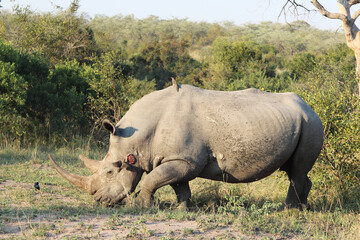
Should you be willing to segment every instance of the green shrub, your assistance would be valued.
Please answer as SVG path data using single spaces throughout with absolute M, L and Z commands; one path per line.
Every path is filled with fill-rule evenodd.
M 251 41 L 234 41 L 223 38 L 219 38 L 212 44 L 212 57 L 209 61 L 209 71 L 211 76 L 211 80 L 205 83 L 205 86 L 213 89 L 228 90 L 240 90 L 253 87 L 269 91 L 280 91 L 285 89 L 288 87 L 290 78 L 285 74 L 278 74 L 276 69 L 278 64 L 277 51 L 273 46 L 263 44 L 261 45 Z
M 88 113 L 86 103 L 89 92 L 88 76 L 85 68 L 75 61 L 68 61 L 56 65 L 50 72 L 47 83 L 46 85 L 39 86 L 39 90 L 46 93 L 46 100 L 44 99 L 42 106 L 42 110 L 45 118 L 45 122 L 48 124 L 47 129 L 50 134 L 54 133 L 65 136 L 71 136 L 75 133 L 80 134 L 87 131 L 85 130 L 89 128 L 88 121 Z
M 5 138 L 11 136 L 18 137 L 24 134 L 24 130 L 22 126 L 22 123 L 24 120 L 19 111 L 23 107 L 25 103 L 26 97 L 26 88 L 27 84 L 23 77 L 15 72 L 15 65 L 7 62 L 0 61 L 0 117 L 1 127 L 0 134 Z
M 305 75 L 316 67 L 316 56 L 310 53 L 300 53 L 298 54 L 293 56 L 291 60 L 286 63 L 285 66 L 290 72 L 292 78 L 297 79 L 298 79 Z
M 241 90 L 249 88 L 257 88 L 265 91 L 274 92 L 278 92 L 283 91 L 289 87 L 291 83 L 290 78 L 288 75 L 284 74 L 280 75 L 276 75 L 275 77 L 270 77 L 266 76 L 265 72 L 264 72 L 260 70 L 255 71 L 251 72 L 240 79 L 234 80 L 230 83 L 227 85 L 226 90 L 230 91 Z
M 120 50 L 106 53 L 99 57 L 93 58 L 93 64 L 89 70 L 89 74 L 88 83 L 93 94 L 89 95 L 88 102 L 91 112 L 92 121 L 96 124 L 101 123 L 104 118 L 109 118 L 114 122 L 118 122 L 128 109 L 128 105 L 126 97 L 126 87 L 129 81 L 129 76 L 132 71 L 131 67 L 124 52 Z
M 132 56 L 131 61 L 134 67 L 134 78 L 141 80 L 155 80 L 157 89 L 162 89 L 169 83 L 171 77 L 177 77 L 184 78 L 189 75 L 194 75 L 194 79 L 199 71 L 200 72 L 201 64 L 188 54 L 189 42 L 186 38 L 178 39 L 172 34 L 164 34 L 158 39 L 156 38 L 143 44 L 139 49 L 139 53 Z
M 251 41 L 231 41 L 224 38 L 219 38 L 212 44 L 213 62 L 214 66 L 212 71 L 215 78 L 232 79 L 240 79 L 250 72 L 257 70 L 261 70 L 268 77 L 275 77 L 275 70 L 276 66 L 275 61 L 276 52 L 275 48 L 268 45 L 260 45 Z
M 359 99 L 355 93 L 356 79 L 353 73 L 348 73 L 344 72 L 341 65 L 335 62 L 329 64 L 330 60 L 325 58 L 324 61 L 319 61 L 317 68 L 307 75 L 307 79 L 299 83 L 297 91 L 306 102 L 315 110 L 322 120 L 325 134 L 323 149 L 313 171 L 311 176 L 317 193 L 316 203 L 323 203 L 325 200 L 325 208 L 349 206 L 360 206 L 359 200 L 360 196 L 359 182 L 360 172 L 359 168 L 360 164 L 360 116 Z

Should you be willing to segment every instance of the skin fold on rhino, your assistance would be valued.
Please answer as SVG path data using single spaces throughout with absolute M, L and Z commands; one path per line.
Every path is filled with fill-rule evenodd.
M 93 195 L 95 200 L 111 204 L 125 203 L 126 199 L 135 189 L 144 173 L 147 173 L 142 182 L 140 191 L 136 199 L 136 203 L 145 207 L 149 206 L 152 195 L 162 186 L 169 185 L 174 189 L 179 203 L 187 207 L 191 197 L 189 182 L 197 177 L 232 183 L 244 183 L 259 180 L 279 169 L 285 171 L 289 178 L 290 184 L 285 202 L 288 207 L 299 207 L 303 204 L 307 205 L 307 198 L 312 184 L 307 175 L 311 169 L 321 150 L 323 142 L 323 127 L 318 115 L 295 93 L 268 93 L 256 89 L 228 92 L 206 90 L 187 85 L 178 85 L 174 79 L 173 86 L 151 93 L 134 103 L 126 114 L 115 126 L 108 120 L 103 121 L 103 127 L 110 132 L 110 144 L 108 153 L 102 161 L 93 160 L 81 155 L 80 158 L 93 174 L 89 176 L 81 176 L 70 173 L 60 167 L 49 157 L 56 170 L 69 181 Z

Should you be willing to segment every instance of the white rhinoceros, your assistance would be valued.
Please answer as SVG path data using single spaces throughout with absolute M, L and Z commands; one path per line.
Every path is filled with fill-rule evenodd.
M 317 114 L 295 93 L 269 93 L 254 89 L 230 92 L 206 90 L 187 85 L 178 85 L 175 81 L 174 86 L 148 94 L 133 104 L 127 113 L 115 126 L 106 120 L 102 124 L 110 133 L 110 145 L 108 153 L 102 161 L 96 161 L 80 156 L 88 168 L 94 173 L 90 176 L 80 176 L 72 174 L 62 169 L 52 160 L 56 170 L 64 177 L 77 186 L 82 188 L 94 195 L 95 200 L 111 204 L 120 203 L 133 191 L 139 182 L 143 173 L 147 173 L 141 184 L 141 189 L 136 202 L 147 207 L 150 203 L 151 197 L 158 188 L 169 184 L 174 190 L 180 203 L 187 206 L 191 196 L 189 181 L 197 177 L 232 183 L 243 183 L 255 181 L 264 178 L 278 169 L 285 171 L 289 178 L 290 184 L 285 204 L 291 207 L 299 207 L 303 204 L 307 204 L 307 198 L 312 184 L 307 175 L 311 169 L 321 150 L 323 142 L 323 126 Z

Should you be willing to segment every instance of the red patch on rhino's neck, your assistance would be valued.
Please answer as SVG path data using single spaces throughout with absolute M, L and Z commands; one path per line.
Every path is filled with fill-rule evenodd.
M 127 157 L 127 162 L 131 165 L 135 164 L 136 163 L 136 159 L 134 155 L 132 154 L 128 154 Z

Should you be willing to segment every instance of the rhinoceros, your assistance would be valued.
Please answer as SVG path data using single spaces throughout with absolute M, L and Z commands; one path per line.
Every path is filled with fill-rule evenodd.
M 295 93 L 270 93 L 255 89 L 228 92 L 207 90 L 188 85 L 181 85 L 174 82 L 174 86 L 150 93 L 134 103 L 120 121 L 115 126 L 108 120 L 103 120 L 103 127 L 110 132 L 110 144 L 108 152 L 102 161 L 93 160 L 80 155 L 80 158 L 94 175 L 88 176 L 81 176 L 70 173 L 60 167 L 49 157 L 56 170 L 69 181 L 93 195 L 95 200 L 109 204 L 117 204 L 126 203 L 127 196 L 134 191 L 144 172 L 148 173 L 143 179 L 135 202 L 141 206 L 148 207 L 154 192 L 162 186 L 169 185 L 173 188 L 180 206 L 188 206 L 191 196 L 189 182 L 197 177 L 231 183 L 247 183 L 262 179 L 279 169 L 287 173 L 290 183 L 285 203 L 288 207 L 300 207 L 307 204 L 307 198 L 312 184 L 307 175 L 314 164 L 321 150 L 323 142 L 323 126 L 317 114 Z

